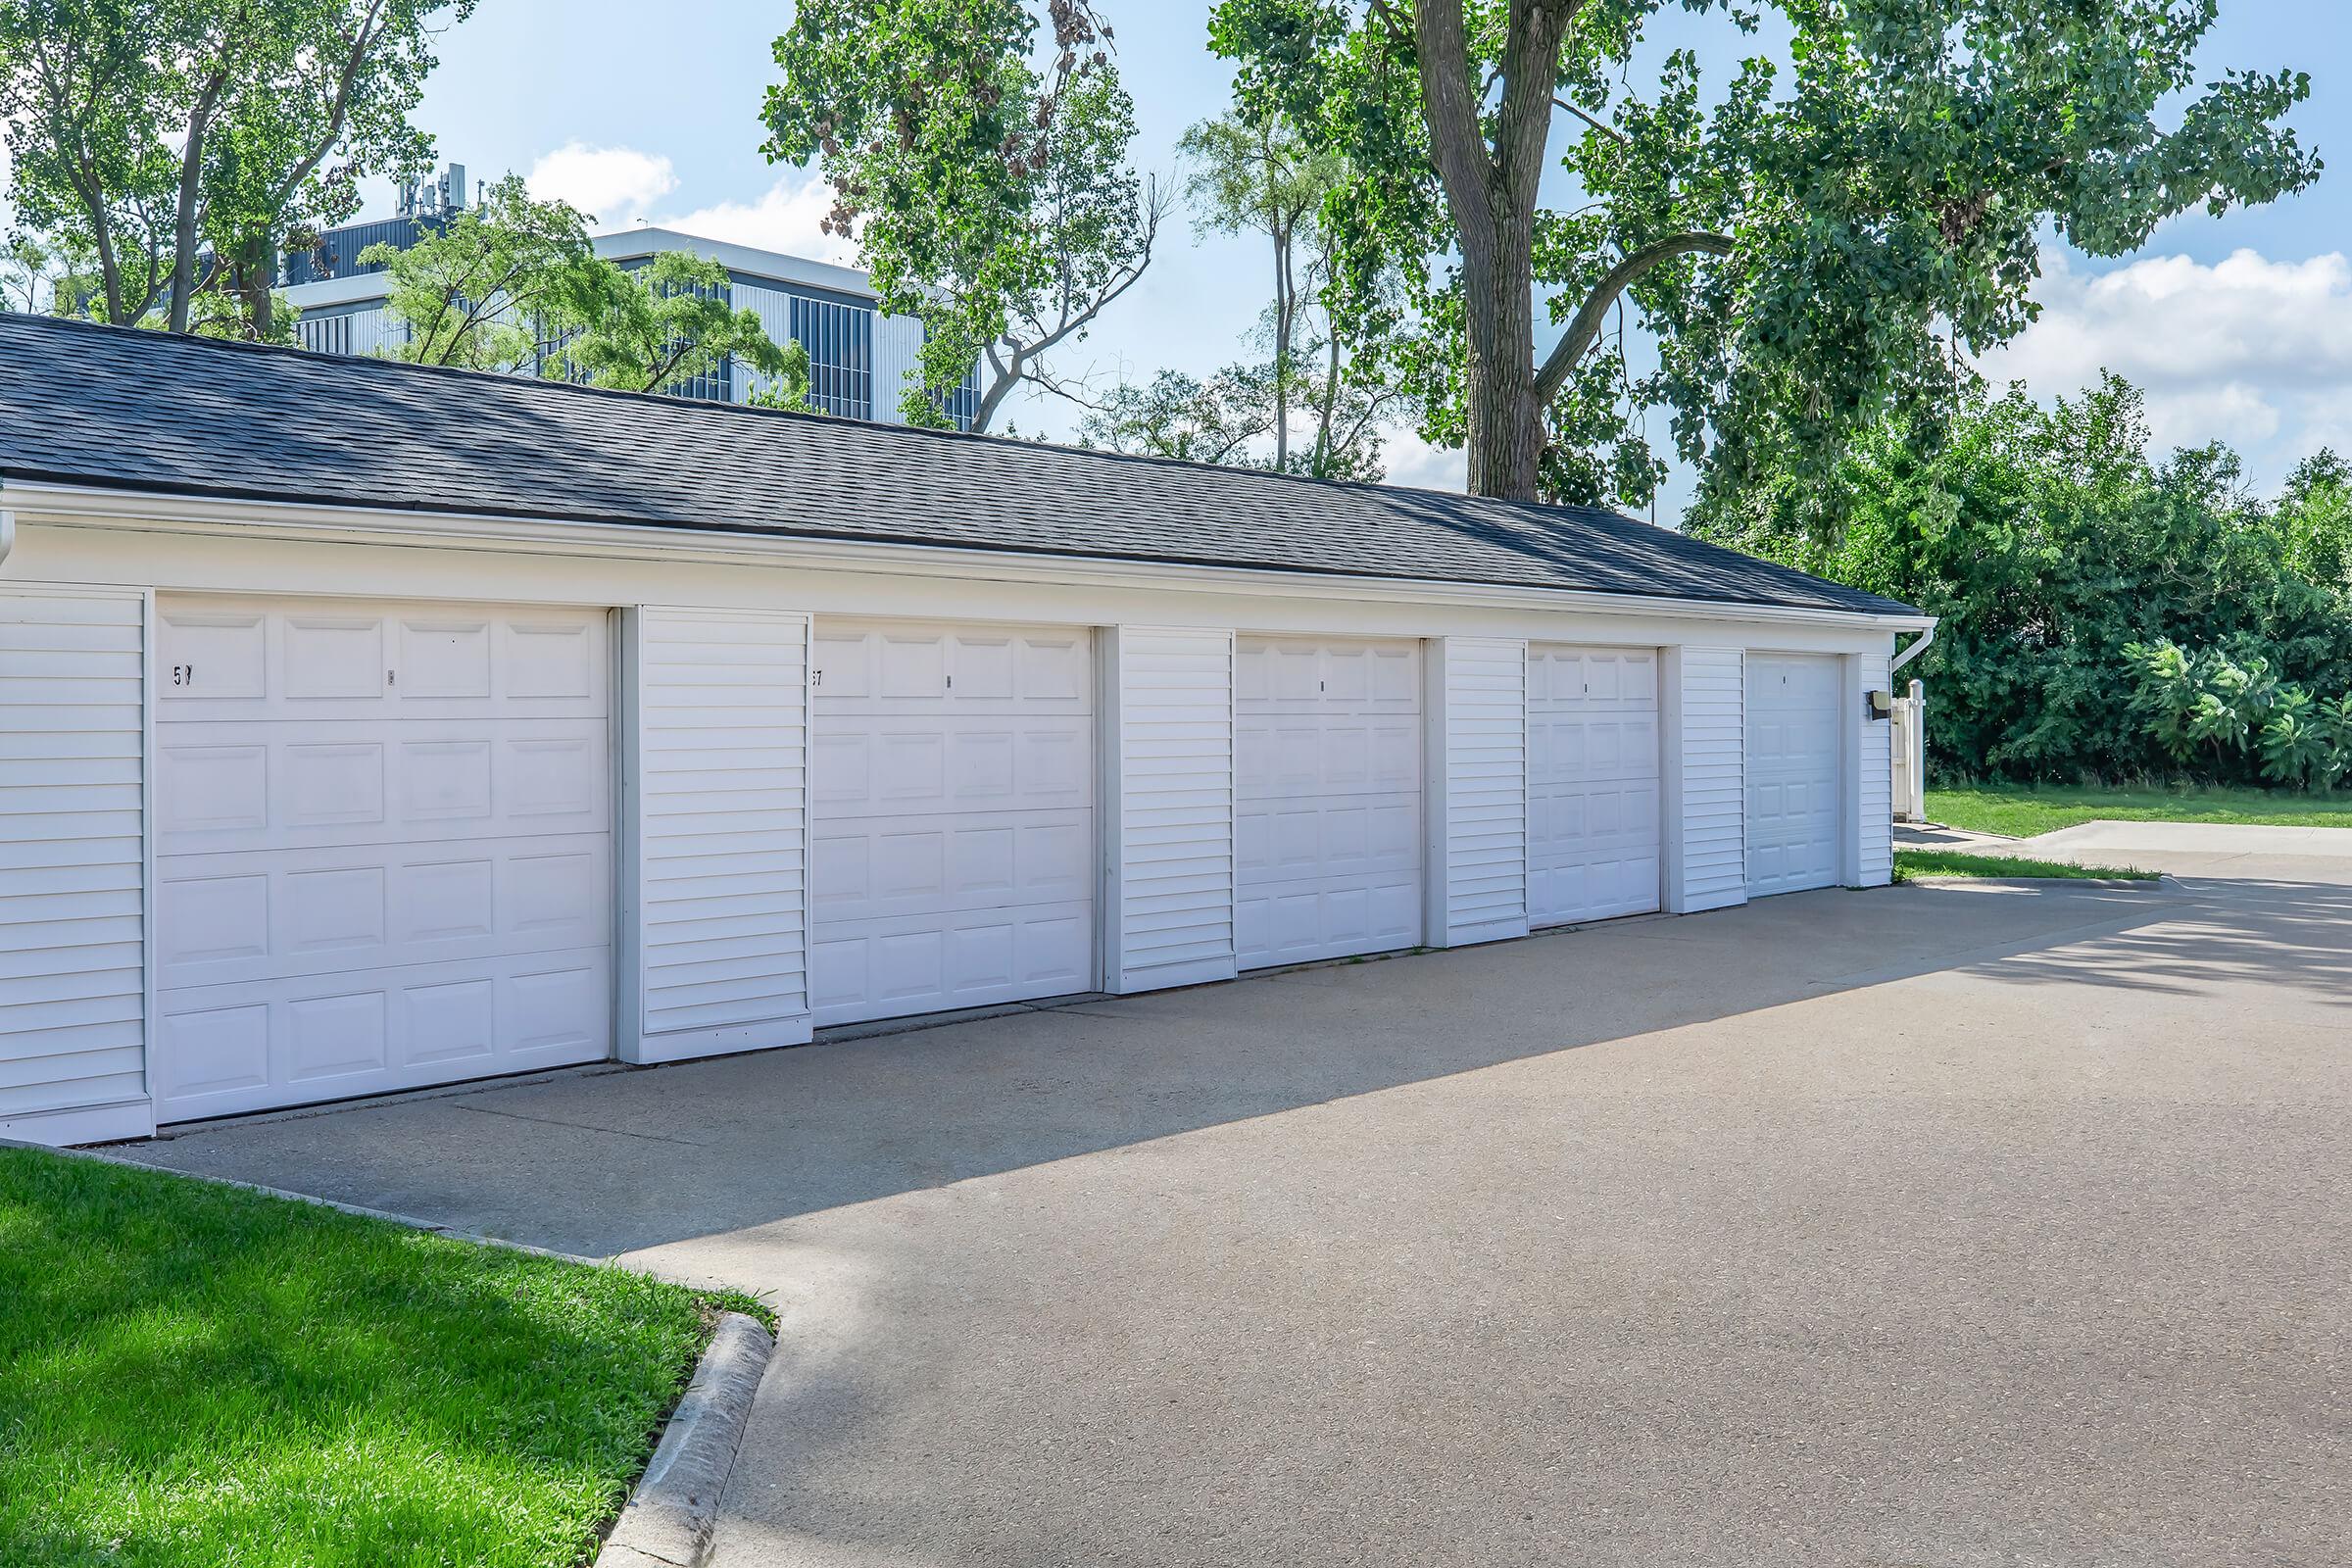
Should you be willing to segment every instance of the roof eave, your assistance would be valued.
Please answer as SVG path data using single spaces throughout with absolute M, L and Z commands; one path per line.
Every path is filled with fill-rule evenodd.
M 1871 628 L 1891 632 L 1928 629 L 1936 618 L 1912 610 L 1837 609 L 1744 601 L 1174 562 L 905 542 L 835 539 L 790 533 L 781 518 L 773 528 L 514 516 L 501 514 L 279 500 L 0 474 L 0 505 L 16 509 L 22 519 L 98 526 L 143 526 L 273 537 L 485 546 L 564 554 L 736 562 L 751 559 L 805 568 L 1138 587 L 1343 597 L 1506 609 L 1670 614 L 1695 618 Z

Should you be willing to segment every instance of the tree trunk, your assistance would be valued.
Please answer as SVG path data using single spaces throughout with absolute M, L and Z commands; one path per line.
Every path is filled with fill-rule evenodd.
M 259 342 L 272 342 L 273 318 L 274 246 L 266 244 L 259 248 L 259 254 L 248 258 L 243 280 L 249 327 L 253 340 Z
M 175 212 L 174 244 L 168 330 L 178 333 L 188 332 L 195 281 L 197 211 L 202 180 L 202 161 L 208 124 L 220 87 L 220 76 L 217 74 L 204 88 L 190 114 L 183 147 Z
M 1463 0 L 1415 0 L 1416 49 L 1431 151 L 1459 241 L 1465 293 L 1468 489 L 1471 493 L 1517 500 L 1535 499 L 1544 438 L 1533 350 L 1533 228 L 1563 35 L 1585 0 L 1512 0 L 1502 53 L 1501 99 L 1493 116 L 1492 148 L 1486 126 L 1486 90 L 1470 69 Z
M 1472 494 L 1518 500 L 1536 499 L 1543 438 L 1533 358 L 1532 231 L 1506 217 L 1477 242 L 1463 235 L 1466 339 L 1467 490 Z
M 1022 379 L 1025 356 L 1018 348 L 1013 350 L 1009 366 L 1001 363 L 992 347 L 988 357 L 995 374 L 993 380 L 983 392 L 969 429 L 972 434 L 986 433 L 1001 408 Z
M 1276 308 L 1274 368 L 1275 381 L 1274 394 L 1277 471 L 1288 471 L 1289 436 L 1288 424 L 1290 349 L 1291 345 L 1293 288 L 1290 264 L 1290 241 L 1277 213 L 1273 233 L 1276 265 Z
M 107 220 L 103 205 L 93 209 L 93 234 L 109 323 L 118 325 L 136 324 L 124 319 L 124 304 L 120 263 L 114 244 L 111 224 Z

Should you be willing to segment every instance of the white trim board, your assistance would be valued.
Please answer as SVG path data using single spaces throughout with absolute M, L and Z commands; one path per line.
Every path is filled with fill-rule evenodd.
M 989 579 L 1298 598 L 1335 597 L 1353 602 L 1469 607 L 1824 626 L 1848 631 L 1925 630 L 1936 618 L 1634 594 L 1137 561 L 927 545 L 823 539 L 685 526 L 531 520 L 480 514 L 174 496 L 98 488 L 11 482 L 0 492 L 24 516 L 55 524 L 210 533 L 223 529 L 247 537 L 551 552 L 564 555 L 736 563 L 750 558 L 809 570 L 859 570 L 906 576 L 946 576 L 960 582 Z M 1278 620 L 1237 628 L 1274 632 L 1287 628 Z

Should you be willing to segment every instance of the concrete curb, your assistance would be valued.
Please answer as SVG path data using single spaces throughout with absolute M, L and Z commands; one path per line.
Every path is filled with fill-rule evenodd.
M 658 1564 L 672 1568 L 701 1568 L 710 1549 L 721 1493 L 733 1466 L 755 1395 L 775 1344 L 762 1326 L 745 1313 L 724 1313 L 637 1488 L 610 1535 L 597 1562 L 621 1568 Z

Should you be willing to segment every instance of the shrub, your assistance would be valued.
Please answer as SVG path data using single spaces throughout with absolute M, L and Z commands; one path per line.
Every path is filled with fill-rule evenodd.
M 2317 699 L 2300 685 L 2278 682 L 2259 656 L 2240 660 L 2222 650 L 2187 651 L 2166 638 L 2152 644 L 2132 643 L 2122 650 L 2135 683 L 2129 706 L 2148 736 L 2179 764 L 2202 763 L 2200 771 L 2214 779 L 2243 778 L 2258 763 L 2260 778 L 2279 787 L 2329 789 L 2352 768 L 2352 692 L 2328 701 Z
M 1931 686 L 1930 762 L 1938 777 L 2054 782 L 2166 776 L 2255 782 L 2266 760 L 2264 727 L 2286 685 L 2314 695 L 2308 722 L 2320 725 L 2324 694 L 2352 694 L 2352 607 L 2343 573 L 2352 539 L 2343 465 L 2326 454 L 2303 466 L 2276 509 L 2247 495 L 2236 457 L 2217 444 L 2152 463 L 2139 393 L 2113 377 L 2082 396 L 2041 407 L 2021 390 L 1974 401 L 1932 448 L 1891 423 L 1859 439 L 1839 468 L 1849 521 L 1835 539 L 1815 537 L 1808 520 L 1820 514 L 1791 476 L 1691 515 L 1691 532 L 1912 604 L 1942 618 L 1937 639 L 1914 668 Z M 2180 665 L 2157 680 L 2140 660 L 2170 645 Z M 2309 755 L 2280 730 L 2283 758 Z

